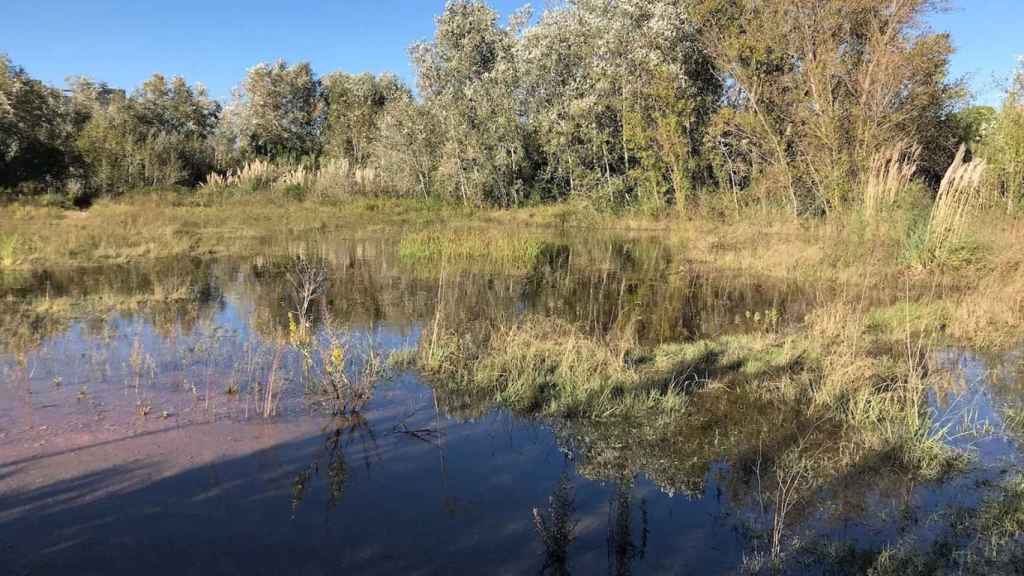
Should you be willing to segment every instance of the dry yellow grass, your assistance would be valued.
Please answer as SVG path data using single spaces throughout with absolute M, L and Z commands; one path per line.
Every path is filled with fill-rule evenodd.
M 992 270 L 978 279 L 976 286 L 965 293 L 959 300 L 953 317 L 952 332 L 959 339 L 984 348 L 1006 348 L 1020 341 L 1020 329 L 1024 324 L 1024 256 L 1019 253 L 997 264 Z
M 967 223 L 969 212 L 980 204 L 980 193 L 986 166 L 985 160 L 977 159 L 965 163 L 966 147 L 962 145 L 942 181 L 933 206 L 928 227 L 928 246 L 934 256 L 940 260 L 946 257 L 958 242 L 962 240 Z
M 911 185 L 913 177 L 917 170 L 918 158 L 920 154 L 920 147 L 904 141 L 900 141 L 880 151 L 872 158 L 871 167 L 864 191 L 864 210 L 866 218 L 875 223 L 883 214 L 885 209 L 893 207 L 902 195 Z

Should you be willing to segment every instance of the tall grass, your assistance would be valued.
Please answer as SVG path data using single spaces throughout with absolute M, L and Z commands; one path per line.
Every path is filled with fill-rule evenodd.
M 811 380 L 811 405 L 828 414 L 854 433 L 848 440 L 856 443 L 861 451 L 874 451 L 885 454 L 893 464 L 927 477 L 936 476 L 957 461 L 945 442 L 948 428 L 938 425 L 927 403 L 927 394 L 945 374 L 932 374 L 929 369 L 930 345 L 923 335 L 915 337 L 907 306 L 903 341 L 890 341 L 889 336 L 873 337 L 870 330 L 870 318 L 859 305 L 847 303 L 838 303 L 820 308 L 808 320 L 809 345 L 817 359 L 819 375 Z
M 224 174 L 210 173 L 200 187 L 200 191 L 207 193 L 223 193 L 231 191 L 250 192 L 265 190 L 289 192 L 299 191 L 304 195 L 308 194 L 319 200 L 343 197 L 354 194 L 375 195 L 383 189 L 384 181 L 379 171 L 372 167 L 354 167 L 348 159 L 325 159 L 314 166 L 307 163 L 277 163 L 259 159 L 252 160 L 240 167 Z
M 271 187 L 281 176 L 281 170 L 271 162 L 265 160 L 257 159 L 249 162 L 241 167 L 222 175 L 217 173 L 210 173 L 200 187 L 200 191 L 205 192 L 221 191 L 231 188 L 238 188 L 250 190 L 255 190 Z
M 980 201 L 980 190 L 987 164 L 981 159 L 965 162 L 966 147 L 962 145 L 942 180 L 929 219 L 927 231 L 927 247 L 931 256 L 941 262 L 953 256 L 963 239 L 968 216 L 970 212 Z
M 905 141 L 900 141 L 880 151 L 872 158 L 869 175 L 863 191 L 863 208 L 866 218 L 872 222 L 877 222 L 886 209 L 892 208 L 909 187 L 916 172 L 921 148 Z
M 0 236 L 0 270 L 7 268 L 12 268 L 18 264 L 18 257 L 19 237 L 13 234 L 8 236 Z
M 644 346 L 626 328 L 598 336 L 557 318 L 530 315 L 500 322 L 451 326 L 439 316 L 421 342 L 419 364 L 432 381 L 453 388 L 490 394 L 494 401 L 519 411 L 598 419 L 646 415 L 650 421 L 673 417 L 689 410 L 694 394 L 715 394 L 727 390 L 745 393 L 782 411 L 791 409 L 830 424 L 826 427 L 847 453 L 840 459 L 848 464 L 859 455 L 878 452 L 894 465 L 924 476 L 936 476 L 952 463 L 946 444 L 946 429 L 937 425 L 926 394 L 945 375 L 929 371 L 929 345 L 923 336 L 912 340 L 910 316 L 906 320 L 906 339 L 874 330 L 866 307 L 840 302 L 820 307 L 800 326 L 778 331 Z
M 988 273 L 975 279 L 968 293 L 964 294 L 957 302 L 953 316 L 952 332 L 956 337 L 982 348 L 991 349 L 1008 348 L 1021 342 L 1021 327 L 1024 322 L 1024 252 L 1004 254 Z
M 507 325 L 481 325 L 458 331 L 449 328 L 444 320 L 435 319 L 434 328 L 421 341 L 418 365 L 431 377 L 447 386 L 472 391 L 488 391 L 497 402 L 525 412 L 533 411 L 572 417 L 604 418 L 644 413 L 665 415 L 680 411 L 684 404 L 681 385 L 670 378 L 665 366 L 655 361 L 638 364 L 628 337 L 618 334 L 607 339 L 588 335 L 573 325 L 556 319 L 530 316 Z

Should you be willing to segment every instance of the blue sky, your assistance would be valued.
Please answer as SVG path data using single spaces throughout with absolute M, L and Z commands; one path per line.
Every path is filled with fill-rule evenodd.
M 36 77 L 59 86 L 68 75 L 83 74 L 130 90 L 155 71 L 205 83 L 214 97 L 226 98 L 248 68 L 258 62 L 283 58 L 289 61 L 309 60 L 319 74 L 333 70 L 382 72 L 390 70 L 411 81 L 413 74 L 408 57 L 409 44 L 432 36 L 435 16 L 443 10 L 444 0 L 324 0 L 297 2 L 258 0 L 185 0 L 176 2 L 147 0 L 0 0 L 0 49 Z M 970 75 L 971 85 L 982 103 L 998 103 L 1000 90 L 992 80 L 1010 76 L 1017 55 L 1024 55 L 1024 0 L 953 0 L 952 12 L 932 18 L 934 28 L 951 32 L 958 49 L 951 69 L 955 75 Z M 524 0 L 490 0 L 490 4 L 505 14 L 523 4 Z

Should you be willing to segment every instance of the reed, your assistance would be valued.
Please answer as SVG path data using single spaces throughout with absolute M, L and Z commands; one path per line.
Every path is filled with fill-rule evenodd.
M 239 168 L 229 171 L 225 174 L 210 173 L 200 186 L 200 191 L 208 193 L 215 192 L 223 192 L 232 188 L 250 191 L 271 188 L 281 179 L 285 177 L 296 178 L 295 170 L 289 171 L 284 171 L 269 161 L 261 159 L 254 159 Z
M 899 141 L 880 151 L 872 157 L 867 180 L 864 187 L 863 208 L 866 218 L 872 222 L 877 222 L 887 209 L 894 207 L 909 187 L 917 170 L 921 147 L 905 141 Z
M 969 162 L 965 161 L 966 147 L 962 145 L 942 180 L 929 219 L 927 231 L 927 245 L 930 255 L 938 261 L 949 259 L 963 240 L 968 217 L 971 211 L 980 201 L 980 191 L 986 168 L 986 162 L 980 158 Z
M 280 399 L 280 393 L 279 389 L 282 382 L 279 372 L 281 368 L 286 347 L 285 342 L 281 341 L 277 345 L 266 381 L 262 406 L 261 413 L 264 419 L 268 419 L 277 415 L 277 409 Z

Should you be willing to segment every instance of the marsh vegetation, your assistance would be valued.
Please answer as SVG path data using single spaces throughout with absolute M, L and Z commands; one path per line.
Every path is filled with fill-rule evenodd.
M 956 311 L 977 297 L 973 286 L 959 283 L 961 271 L 892 270 L 857 283 L 854 270 L 827 273 L 734 262 L 734 269 L 701 263 L 692 244 L 642 232 L 597 235 L 580 242 L 573 231 L 536 229 L 488 254 L 473 249 L 490 228 L 456 232 L 413 253 L 408 239 L 425 237 L 418 229 L 391 240 L 289 239 L 250 256 L 157 259 L 144 263 L 4 273 L 3 422 L 13 453 L 35 454 L 73 432 L 125 429 L 129 437 L 148 431 L 227 425 L 230 437 L 257 435 L 255 424 L 286 430 L 299 422 L 318 427 L 268 483 L 281 489 L 286 522 L 306 522 L 323 503 L 330 514 L 351 515 L 357 502 L 392 500 L 431 516 L 396 486 L 409 482 L 406 461 L 433 468 L 445 478 L 455 470 L 518 478 L 516 507 L 491 505 L 493 494 L 469 488 L 481 504 L 473 518 L 505 518 L 524 527 L 502 537 L 533 550 L 486 560 L 471 553 L 463 560 L 560 573 L 603 569 L 585 550 L 605 545 L 608 566 L 648 573 L 699 560 L 715 572 L 893 571 L 1011 573 L 1020 537 L 1014 477 L 1020 404 L 1018 356 L 987 345 L 1005 338 L 971 340 Z M 498 459 L 482 468 L 474 455 L 496 435 L 512 434 L 524 455 L 486 447 Z M 18 524 L 24 489 L 14 474 L 4 517 Z M 714 559 L 677 543 L 685 535 L 718 543 Z M 691 510 L 712 510 L 713 523 L 677 521 Z M 458 541 L 483 528 L 456 522 L 448 536 Z M 49 557 L 29 555 L 21 566 L 46 567 Z M 253 505 L 248 497 L 220 496 L 231 507 Z M 62 514 L 42 499 L 37 514 Z M 146 502 L 150 488 L 143 482 L 133 489 Z M 368 532 L 349 541 L 375 546 Z M 381 511 L 376 516 L 398 522 L 401 514 Z M 75 515 L 101 513 L 85 504 Z M 595 505 L 607 519 L 594 526 Z
M 88 573 L 115 556 L 127 571 L 294 571 L 296 559 L 363 573 L 425 572 L 664 573 L 691 567 L 711 573 L 1015 574 L 1024 554 L 1024 491 L 1019 470 L 1024 424 L 1020 333 L 1024 325 L 1024 151 L 1024 71 L 1010 81 L 1000 110 L 971 106 L 963 82 L 946 74 L 952 41 L 922 24 L 936 2 L 578 0 L 502 19 L 480 0 L 448 1 L 433 38 L 413 47 L 417 92 L 394 76 L 316 74 L 308 63 L 263 63 L 248 70 L 232 102 L 215 102 L 199 85 L 155 75 L 131 93 L 82 77 L 59 91 L 0 57 L 0 379 L 0 560 L 20 571 L 46 571 L 73 559 Z M 183 526 L 185 552 L 123 543 L 157 542 Z M 283 567 L 254 541 L 280 543 L 296 553 Z

